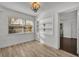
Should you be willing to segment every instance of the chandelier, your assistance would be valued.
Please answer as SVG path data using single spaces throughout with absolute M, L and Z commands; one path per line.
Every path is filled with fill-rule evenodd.
M 32 9 L 35 13 L 36 12 L 39 10 L 40 6 L 41 5 L 37 2 L 33 2 L 32 5 Z

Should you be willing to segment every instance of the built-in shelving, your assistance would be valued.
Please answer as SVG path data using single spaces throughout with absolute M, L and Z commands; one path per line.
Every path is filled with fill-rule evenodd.
M 41 34 L 51 35 L 53 32 L 52 33 L 53 29 L 53 23 L 52 18 L 46 18 L 45 20 L 43 19 L 45 21 L 39 20 L 41 21 L 37 22 L 37 31 L 42 31 Z

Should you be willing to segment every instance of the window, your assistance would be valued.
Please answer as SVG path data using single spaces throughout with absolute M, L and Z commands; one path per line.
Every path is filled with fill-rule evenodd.
M 28 20 L 26 20 L 19 18 L 10 18 L 9 21 L 9 33 L 26 33 L 24 32 L 28 33 L 26 32 L 32 32 L 33 24 L 33 22 Z
M 26 21 L 25 23 L 24 32 L 32 32 L 32 27 L 33 23 L 30 21 Z

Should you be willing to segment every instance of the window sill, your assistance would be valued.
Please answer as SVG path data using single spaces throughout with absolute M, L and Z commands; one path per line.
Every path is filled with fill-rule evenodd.
M 24 32 L 20 33 L 12 33 L 8 35 L 18 35 L 29 34 L 34 33 L 32 32 Z

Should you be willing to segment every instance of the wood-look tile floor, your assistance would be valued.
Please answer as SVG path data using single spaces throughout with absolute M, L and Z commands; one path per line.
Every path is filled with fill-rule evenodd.
M 51 48 L 45 45 L 44 45 L 37 41 L 30 41 L 32 42 L 28 42 L 21 44 L 15 45 L 10 47 L 4 48 L 0 48 L 0 56 L 3 57 L 74 57 L 76 56 L 62 50 L 58 50 L 54 48 Z

